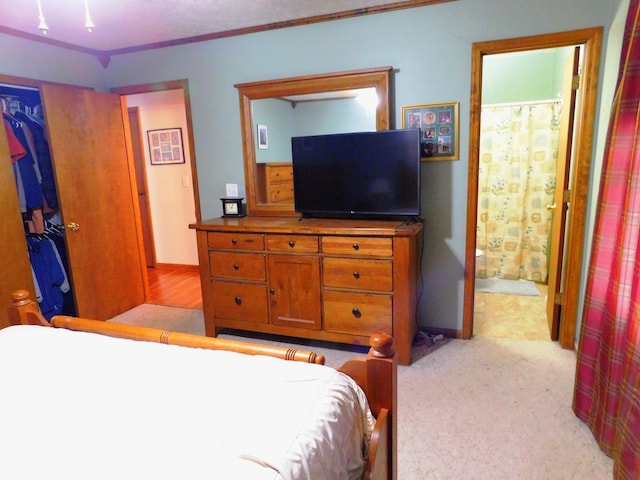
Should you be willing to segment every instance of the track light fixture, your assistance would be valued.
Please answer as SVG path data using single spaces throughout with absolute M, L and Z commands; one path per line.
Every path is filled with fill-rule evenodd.
M 40 0 L 37 0 L 38 11 L 39 15 L 39 23 L 38 27 L 44 36 L 45 35 L 47 34 L 49 30 L 44 18 L 41 5 Z
M 89 0 L 85 0 L 85 28 L 89 31 L 87 32 L 92 32 L 95 27 L 95 26 L 92 21 L 89 10 L 88 1 Z
M 41 2 L 40 0 L 36 0 L 37 4 L 39 17 L 38 18 L 39 21 L 38 28 L 44 36 L 48 33 L 49 29 L 48 25 L 47 25 L 43 14 Z M 88 0 L 84 0 L 85 12 L 85 27 L 88 32 L 92 32 L 96 28 L 92 20 L 89 9 Z

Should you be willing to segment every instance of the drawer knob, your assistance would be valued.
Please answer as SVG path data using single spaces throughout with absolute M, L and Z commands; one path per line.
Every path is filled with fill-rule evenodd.
M 362 315 L 360 310 L 356 307 L 355 306 L 352 310 L 352 314 L 357 318 L 360 318 L 361 316 Z
M 359 245 L 358 243 L 354 243 L 353 245 L 353 249 L 357 251 L 358 249 L 359 251 Z
M 360 277 L 360 276 L 359 272 L 355 271 L 353 274 L 353 276 L 355 279 L 359 279 Z
M 237 296 L 236 296 L 234 300 L 237 305 L 241 305 L 242 303 L 242 301 L 241 297 Z
M 237 263 L 233 265 L 234 270 L 237 270 L 235 271 L 239 270 L 239 266 Z
M 231 241 L 232 244 L 235 245 L 237 244 L 237 239 L 235 238 L 234 237 Z
M 271 288 L 270 290 L 270 294 L 273 295 L 275 295 L 275 289 Z
M 295 242 L 292 240 L 291 239 L 288 243 L 291 248 L 295 247 Z

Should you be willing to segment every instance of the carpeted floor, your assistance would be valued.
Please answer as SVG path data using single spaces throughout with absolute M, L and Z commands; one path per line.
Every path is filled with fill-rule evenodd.
M 399 367 L 398 390 L 398 478 L 405 480 L 500 480 L 531 479 L 548 480 L 579 479 L 602 480 L 612 478 L 612 460 L 601 452 L 587 427 L 574 416 L 571 407 L 576 356 L 574 351 L 561 349 L 556 342 L 491 337 L 479 335 L 470 340 L 449 340 L 414 348 L 412 365 Z M 204 331 L 202 311 L 152 305 L 142 305 L 111 320 L 126 323 L 200 334 Z M 280 338 L 275 339 L 262 336 L 222 334 L 222 338 L 236 338 L 314 350 L 325 355 L 329 366 L 338 366 L 349 356 L 365 354 L 363 349 L 314 342 L 286 343 Z

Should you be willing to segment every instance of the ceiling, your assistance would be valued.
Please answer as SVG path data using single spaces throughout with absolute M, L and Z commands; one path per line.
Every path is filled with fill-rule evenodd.
M 38 0 L 0 0 L 0 33 L 13 35 L 95 53 L 114 54 L 210 39 L 283 27 L 430 4 L 449 0 L 398 1 L 380 0 L 103 0 L 39 0 L 45 22 L 49 29 L 46 35 L 40 33 Z M 84 25 L 86 3 L 95 28 L 92 32 L 88 32 Z

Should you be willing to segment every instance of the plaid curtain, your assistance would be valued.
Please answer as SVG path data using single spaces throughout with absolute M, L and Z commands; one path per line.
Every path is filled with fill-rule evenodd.
M 617 87 L 612 113 L 601 181 L 592 254 L 588 277 L 583 320 L 579 344 L 573 407 L 575 414 L 589 426 L 602 450 L 614 458 L 614 477 L 618 479 L 640 479 L 640 31 L 639 26 L 640 0 L 631 0 L 628 12 Z

